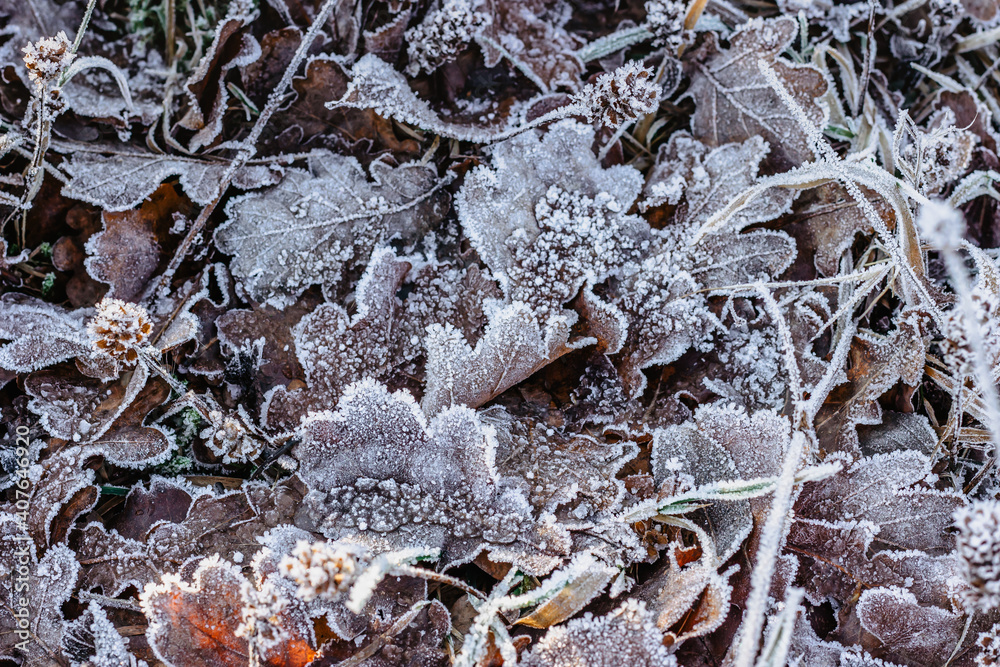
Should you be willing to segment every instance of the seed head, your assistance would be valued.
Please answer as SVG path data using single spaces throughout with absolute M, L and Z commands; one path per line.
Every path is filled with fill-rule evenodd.
M 661 91 L 659 85 L 655 83 L 652 70 L 643 66 L 637 61 L 631 61 L 611 72 L 599 75 L 595 83 L 586 85 L 581 92 L 574 97 L 574 101 L 588 109 L 588 117 L 591 121 L 598 120 L 604 125 L 613 129 L 652 112 L 658 107 Z
M 29 43 L 21 50 L 25 54 L 23 59 L 27 68 L 30 79 L 42 88 L 55 81 L 70 64 L 75 59 L 75 55 L 72 51 L 72 44 L 64 31 L 60 31 L 56 36 L 48 38 L 42 38 L 33 44 Z
M 104 298 L 97 306 L 97 312 L 88 325 L 88 332 L 95 337 L 94 348 L 129 366 L 135 365 L 140 353 L 149 349 L 148 340 L 152 331 L 152 324 L 145 309 L 140 305 L 110 298 Z
M 300 541 L 291 555 L 284 558 L 279 565 L 279 571 L 299 584 L 297 595 L 307 602 L 319 597 L 330 600 L 336 599 L 351 588 L 370 561 L 370 555 L 358 548 L 352 549 L 350 545 L 333 546 L 325 542 L 309 543 L 305 541 Z

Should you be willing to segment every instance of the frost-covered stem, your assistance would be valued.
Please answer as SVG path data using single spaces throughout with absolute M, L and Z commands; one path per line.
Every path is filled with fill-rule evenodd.
M 140 301 L 145 302 L 152 298 L 165 282 L 174 274 L 202 230 L 238 171 L 252 158 L 256 148 L 256 144 L 271 117 L 278 108 L 294 76 L 313 42 L 335 7 L 342 0 L 326 0 L 301 42 L 279 83 L 269 96 L 249 135 L 241 143 L 241 148 L 221 178 L 218 186 L 216 197 L 203 208 L 180 244 L 163 274 L 148 286 Z
M 938 308 L 908 260 L 903 255 L 901 246 L 896 238 L 888 229 L 882 219 L 862 192 L 848 171 L 840 167 L 842 161 L 819 131 L 808 118 L 802 108 L 789 93 L 772 68 L 761 58 L 758 62 L 759 69 L 804 131 L 817 159 L 833 167 L 839 181 L 849 193 L 883 242 L 891 257 L 910 279 L 911 283 L 938 324 L 942 324 L 942 319 Z M 902 228 L 903 224 L 902 220 L 897 220 L 897 227 Z
M 470 586 L 461 580 L 452 576 L 404 564 L 393 566 L 389 573 L 395 576 L 405 576 L 422 579 L 455 587 L 461 590 L 471 596 L 481 599 L 485 599 L 485 595 L 480 591 Z
M 402 632 L 416 617 L 419 612 L 431 602 L 427 600 L 423 600 L 416 603 L 404 614 L 384 633 L 380 635 L 359 651 L 344 661 L 336 663 L 336 667 L 355 667 L 365 662 L 379 651 L 385 645 L 388 640 Z
M 584 63 L 601 58 L 633 45 L 653 38 L 653 34 L 643 24 L 612 33 L 594 40 L 577 51 L 577 55 Z
M 751 577 L 751 590 L 748 600 L 736 655 L 735 667 L 752 667 L 756 656 L 772 578 L 790 510 L 795 474 L 804 450 L 805 436 L 801 431 L 794 431 L 784 459 L 772 505 L 764 525 L 757 553 L 757 561 Z
M 989 430 L 994 448 L 994 457 L 1000 460 L 1000 401 L 993 375 L 986 357 L 983 337 L 978 324 L 978 316 L 973 298 L 972 289 L 969 283 L 964 264 L 956 246 L 945 242 L 939 249 L 944 258 L 956 292 L 959 298 L 959 306 L 966 323 L 966 333 L 973 355 L 973 364 L 979 389 L 987 409 L 989 423 L 985 425 Z
M 796 422 L 797 427 L 803 412 L 803 390 L 800 371 L 795 356 L 794 344 L 784 316 L 770 291 L 761 283 L 757 283 L 754 288 L 759 293 L 777 331 L 782 344 L 783 361 L 789 378 L 791 398 L 795 406 Z
M 96 0 L 90 0 L 85 11 L 84 15 L 70 50 L 71 55 L 76 54 L 81 43 L 92 16 L 96 4 Z M 66 81 L 66 72 L 64 71 L 60 76 L 57 87 L 61 87 Z
M 550 93 L 548 85 L 534 72 L 528 64 L 522 61 L 512 54 L 499 43 L 482 33 L 475 37 L 476 41 L 489 47 L 499 52 L 518 70 L 544 93 Z

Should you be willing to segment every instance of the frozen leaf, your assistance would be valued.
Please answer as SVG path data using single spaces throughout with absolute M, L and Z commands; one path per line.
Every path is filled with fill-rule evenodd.
M 39 510 L 29 512 L 27 524 L 32 537 L 38 545 L 52 545 L 63 541 L 77 518 L 93 508 L 99 497 L 98 488 L 93 485 L 95 475 L 91 468 L 100 455 L 100 450 L 92 446 L 69 446 L 47 458 L 33 471 L 31 505 Z
M 707 352 L 714 333 L 722 325 L 708 307 L 704 296 L 695 293 L 699 287 L 692 276 L 667 261 L 668 257 L 662 255 L 644 261 L 636 271 L 624 281 L 620 298 L 613 301 L 621 314 L 624 342 L 619 352 L 613 358 L 620 372 L 626 394 L 631 397 L 640 397 L 646 387 L 647 381 L 641 370 L 653 365 L 673 363 L 691 347 Z
M 529 547 L 534 531 L 531 508 L 522 492 L 502 482 L 495 467 L 496 442 L 493 430 L 483 425 L 471 409 L 459 406 L 442 411 L 429 424 L 412 398 L 405 392 L 392 393 L 370 379 L 347 387 L 335 412 L 316 413 L 305 420 L 296 433 L 302 440 L 293 451 L 300 464 L 300 476 L 310 489 L 297 515 L 296 524 L 334 539 L 353 538 L 378 551 L 409 547 L 442 548 L 442 560 L 449 565 L 468 562 L 484 548 L 500 548 L 512 553 L 521 570 L 538 572 L 551 569 L 567 545 L 557 530 L 548 542 Z
M 954 545 L 954 536 L 945 530 L 951 525 L 953 512 L 966 502 L 961 494 L 928 488 L 923 481 L 930 473 L 930 460 L 920 452 L 906 450 L 880 454 L 859 460 L 839 475 L 804 487 L 799 499 L 797 512 L 800 516 L 831 521 L 867 521 L 878 528 L 876 542 L 896 549 L 919 549 L 932 554 L 950 550 Z
M 556 513 L 576 521 L 584 521 L 599 513 L 613 512 L 618 508 L 625 494 L 624 486 L 615 476 L 638 452 L 638 448 L 631 442 L 610 443 L 588 434 L 567 432 L 527 418 L 515 419 L 499 412 L 500 408 L 492 408 L 482 414 L 485 419 L 496 424 L 499 444 L 497 453 L 500 474 L 520 482 L 529 501 L 539 513 Z
M 913 595 L 904 589 L 896 588 L 876 588 L 862 592 L 857 605 L 857 613 L 863 629 L 870 633 L 894 654 L 903 657 L 906 661 L 921 664 L 933 664 L 939 661 L 941 655 L 950 655 L 959 641 L 965 624 L 963 616 L 937 607 L 920 606 Z
M 408 60 L 407 73 L 414 77 L 422 71 L 430 73 L 446 62 L 454 61 L 474 38 L 476 33 L 491 20 L 489 15 L 476 11 L 470 0 L 445 0 L 440 9 L 428 11 L 421 23 L 406 31 L 406 36 Z
M 162 584 L 146 586 L 141 597 L 142 608 L 150 623 L 145 634 L 158 659 L 178 667 L 213 664 L 237 667 L 248 664 L 250 649 L 248 640 L 237 632 L 247 605 L 255 604 L 257 589 L 251 586 L 239 569 L 215 556 L 201 561 L 190 584 L 174 575 L 165 576 Z M 260 664 L 272 667 L 305 666 L 317 655 L 306 639 L 288 631 L 283 613 L 279 612 L 273 619 L 277 636 L 274 642 L 259 644 L 256 649 Z
M 62 191 L 63 196 L 91 203 L 109 212 L 125 211 L 139 205 L 158 188 L 163 181 L 171 177 L 178 177 L 185 194 L 197 204 L 206 205 L 216 199 L 219 180 L 230 165 L 225 163 L 174 155 L 109 151 L 107 155 L 97 151 L 80 151 L 73 154 L 62 166 L 71 178 Z M 238 188 L 248 190 L 279 183 L 284 170 L 276 164 L 251 164 L 238 170 L 234 175 L 233 185 Z
M 135 657 L 130 655 L 127 646 L 116 628 L 96 601 L 92 601 L 80 617 L 67 624 L 63 640 L 63 650 L 65 655 L 70 658 L 74 667 L 78 667 L 85 664 L 104 665 L 111 667 L 136 667 L 147 664 L 143 661 L 137 662 Z
M 492 147 L 492 167 L 480 166 L 468 175 L 456 199 L 460 220 L 474 248 L 492 272 L 509 300 L 528 304 L 537 314 L 540 325 L 561 312 L 562 305 L 574 298 L 586 282 L 597 283 L 638 259 L 649 244 L 650 230 L 640 217 L 625 214 L 640 193 L 641 179 L 639 172 L 626 165 L 603 169 L 592 151 L 594 132 L 591 127 L 569 120 L 556 123 L 543 137 L 532 130 Z
M 678 542 L 667 546 L 666 565 L 633 592 L 634 597 L 645 602 L 651 614 L 656 614 L 656 626 L 667 634 L 674 644 L 693 637 L 706 635 L 718 628 L 728 615 L 732 589 L 728 579 L 732 571 L 720 574 L 717 570 L 719 562 L 714 555 L 714 546 L 702 545 L 702 556 L 692 563 L 683 561 L 681 557 L 683 550 Z M 679 622 L 684 621 L 676 633 L 670 630 Z
M 378 245 L 397 237 L 412 241 L 443 215 L 443 195 L 438 194 L 443 182 L 437 180 L 433 169 L 412 162 L 394 169 L 384 162 L 374 161 L 370 167 L 371 183 L 355 158 L 332 155 L 312 163 L 312 171 L 289 169 L 281 183 L 273 188 L 234 199 L 225 208 L 229 220 L 216 230 L 215 239 L 220 250 L 234 257 L 229 267 L 246 294 L 255 301 L 266 301 L 279 306 L 287 306 L 308 286 L 319 283 L 327 293 L 340 282 L 345 271 L 367 258 Z
M 232 5 L 229 14 L 217 25 L 212 44 L 184 85 L 189 101 L 189 110 L 180 123 L 185 128 L 196 131 L 189 144 L 189 150 L 196 151 L 213 143 L 222 131 L 224 115 L 228 105 L 229 93 L 225 83 L 226 76 L 230 70 L 249 65 L 260 57 L 261 49 L 250 28 L 250 24 L 258 15 L 248 6 Z
M 860 331 L 854 339 L 850 352 L 850 364 L 846 370 L 848 383 L 837 388 L 828 398 L 817 419 L 817 432 L 827 451 L 860 452 L 856 425 L 871 425 L 881 423 L 882 411 L 877 399 L 899 382 L 911 387 L 917 386 L 923 376 L 927 343 L 927 331 L 931 316 L 917 309 L 905 309 L 897 316 L 896 328 L 885 337 L 866 331 Z
M 427 349 L 427 383 L 422 405 L 425 412 L 432 415 L 449 406 L 465 405 L 471 407 L 478 407 L 526 378 L 571 349 L 567 346 L 570 325 L 564 317 L 551 317 L 543 330 L 532 309 L 524 303 L 515 302 L 495 313 L 475 347 L 471 347 L 462 333 L 449 324 L 429 326 L 425 342 Z
M 770 145 L 758 135 L 751 136 L 740 143 L 725 143 L 716 147 L 694 138 L 685 131 L 672 134 L 669 142 L 660 147 L 655 164 L 644 187 L 641 208 L 646 209 L 668 204 L 678 206 L 673 215 L 677 222 L 682 222 L 694 229 L 698 228 L 730 200 L 755 183 L 761 162 L 770 151 Z M 733 217 L 732 230 L 737 231 L 751 224 L 770 221 L 787 211 L 795 196 L 793 191 L 774 187 Z
M 862 453 L 867 456 L 907 450 L 917 451 L 931 457 L 938 446 L 938 437 L 925 415 L 887 411 L 883 415 L 882 424 L 859 427 L 859 439 Z
M 583 64 L 576 53 L 579 43 L 564 27 L 570 16 L 559 3 L 552 0 L 516 0 L 490 5 L 492 22 L 480 32 L 478 41 L 483 51 L 486 67 L 494 67 L 505 57 L 545 92 L 560 87 L 576 89 Z
M 846 604 L 853 598 L 859 582 L 869 587 L 882 586 L 895 586 L 907 588 L 921 603 L 946 608 L 957 589 L 958 563 L 952 555 L 932 556 L 916 550 L 899 551 L 885 550 L 873 553 L 873 543 L 880 530 L 878 526 L 867 520 L 832 521 L 798 518 L 789 530 L 788 543 L 795 553 L 803 557 L 800 576 L 810 600 L 815 604 L 822 604 L 824 600 L 831 599 Z
M 103 214 L 104 230 L 91 237 L 86 246 L 89 257 L 86 262 L 87 272 L 97 280 L 111 285 L 106 296 L 130 300 L 141 293 L 158 265 L 161 251 L 151 224 L 139 212 L 129 211 L 121 214 Z
M 383 380 L 402 359 L 397 357 L 395 335 L 399 328 L 398 318 L 402 303 L 395 295 L 411 266 L 409 262 L 398 260 L 391 248 L 376 250 L 358 285 L 355 296 L 356 311 L 352 317 L 343 307 L 325 302 L 302 318 L 292 331 L 297 355 L 306 377 L 308 387 L 290 392 L 280 386 L 271 392 L 262 410 L 269 425 L 291 428 L 297 425 L 300 416 L 312 411 L 333 408 L 344 389 L 349 383 L 368 378 Z
M 209 554 L 217 554 L 231 560 L 250 560 L 260 547 L 255 539 L 280 524 L 289 523 L 302 497 L 295 488 L 283 485 L 274 488 L 259 482 L 246 482 L 238 489 L 220 494 L 204 489 L 197 494 L 189 487 L 191 495 L 195 496 L 182 520 L 176 522 L 174 515 L 155 522 L 141 534 L 133 531 L 134 538 L 126 538 L 97 524 L 89 524 L 78 549 L 81 560 L 87 560 L 81 578 L 87 587 L 100 587 L 106 595 L 115 596 L 131 584 L 139 588 L 149 583 L 158 581 L 161 574 L 178 572 L 188 561 L 201 559 Z
M 825 125 L 828 112 L 816 99 L 826 94 L 828 84 L 821 72 L 810 65 L 794 65 L 779 56 L 798 35 L 798 24 L 792 17 L 782 17 L 771 19 L 754 19 L 741 26 L 730 37 L 730 49 L 720 50 L 716 33 L 709 33 L 705 42 L 686 59 L 691 83 L 688 93 L 695 101 L 696 107 L 692 122 L 694 136 L 714 146 L 759 136 L 770 144 L 775 161 L 784 166 L 794 166 L 813 158 L 808 140 L 799 124 L 764 77 L 757 64 L 759 59 L 766 60 L 814 125 L 820 127 Z
M 496 139 L 506 128 L 483 126 L 472 122 L 465 123 L 445 120 L 424 100 L 417 96 L 409 86 L 407 79 L 392 66 L 374 54 L 366 54 L 351 68 L 351 80 L 347 85 L 344 95 L 339 99 L 327 103 L 327 108 L 332 110 L 340 108 L 372 110 L 381 117 L 393 119 L 447 137 L 479 143 L 486 143 Z
M 574 571 L 573 576 L 568 579 L 564 588 L 540 605 L 528 615 L 518 620 L 516 624 L 536 628 L 547 628 L 565 621 L 580 611 L 604 590 L 618 572 L 617 568 L 611 567 L 588 552 L 580 552 L 565 568 Z M 552 578 L 560 577 L 562 570 L 553 573 Z
M 654 617 L 646 608 L 645 603 L 631 599 L 609 614 L 596 618 L 589 612 L 582 617 L 551 629 L 546 634 L 518 664 L 528 667 L 610 667 L 625 664 L 644 665 L 650 667 L 672 667 L 676 665 L 675 659 L 662 644 L 662 633 L 656 626 Z
M 36 560 L 33 553 L 23 553 L 16 547 L 4 555 L 4 563 L 10 563 L 12 573 L 14 563 L 28 563 L 26 580 L 11 576 L 0 591 L 3 601 L 0 611 L 0 655 L 21 657 L 25 664 L 48 666 L 60 664 L 54 658 L 59 655 L 66 626 L 61 608 L 70 598 L 74 591 L 80 567 L 71 549 L 60 544 L 49 548 L 41 559 Z M 23 609 L 19 603 L 22 598 L 27 600 L 27 626 L 23 627 L 13 615 L 18 610 Z M 26 630 L 23 635 L 18 635 L 17 630 Z
M 34 371 L 74 357 L 90 360 L 98 356 L 86 331 L 86 321 L 90 314 L 87 310 L 69 311 L 43 301 L 15 293 L 9 293 L 2 297 L 0 312 L 0 340 L 11 341 L 0 346 L 0 367 L 20 373 Z

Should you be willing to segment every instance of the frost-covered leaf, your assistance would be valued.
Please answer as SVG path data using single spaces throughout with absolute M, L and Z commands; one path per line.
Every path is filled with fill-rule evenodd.
M 594 132 L 591 127 L 569 120 L 554 124 L 544 136 L 529 131 L 492 147 L 492 167 L 482 166 L 468 174 L 456 200 L 460 220 L 472 244 L 495 277 L 509 300 L 526 303 L 536 311 L 540 324 L 561 312 L 561 306 L 574 298 L 586 282 L 598 283 L 637 259 L 649 245 L 650 231 L 643 219 L 625 214 L 639 194 L 642 180 L 639 172 L 626 165 L 603 169 L 592 151 Z
M 528 653 L 523 656 L 519 664 L 528 667 L 608 667 L 625 664 L 642 665 L 650 667 L 675 667 L 676 661 L 663 644 L 663 637 L 645 603 L 630 599 L 609 614 L 596 618 L 590 613 L 549 630 Z
M 226 162 L 218 162 L 175 155 L 111 151 L 106 155 L 98 151 L 78 151 L 62 164 L 62 168 L 71 178 L 61 191 L 64 196 L 91 203 L 111 212 L 125 211 L 139 205 L 169 177 L 179 177 L 181 186 L 188 197 L 197 204 L 206 205 L 215 200 L 219 181 L 229 166 Z M 283 170 L 279 165 L 251 164 L 240 169 L 234 174 L 233 185 L 238 188 L 248 190 L 280 182 Z
M 772 19 L 754 19 L 741 26 L 729 37 L 730 47 L 724 51 L 719 48 L 717 34 L 709 32 L 706 41 L 686 59 L 691 85 L 686 94 L 694 99 L 696 107 L 692 122 L 694 136 L 714 146 L 743 141 L 753 136 L 760 136 L 771 145 L 773 158 L 783 166 L 797 165 L 813 158 L 807 139 L 801 127 L 763 75 L 757 64 L 759 59 L 766 60 L 813 124 L 819 127 L 825 125 L 828 111 L 815 100 L 826 93 L 828 84 L 821 73 L 810 65 L 796 65 L 779 56 L 798 35 L 798 24 L 793 18 L 784 16 Z
M 560 87 L 576 89 L 583 64 L 576 53 L 579 43 L 564 27 L 570 15 L 555 0 L 514 0 L 490 6 L 492 21 L 481 31 L 478 41 L 483 51 L 487 67 L 494 67 L 505 57 L 545 92 Z
M 88 273 L 96 280 L 111 285 L 106 296 L 130 301 L 142 292 L 148 280 L 153 274 L 159 262 L 161 251 L 150 219 L 136 210 L 118 214 L 105 213 L 103 217 L 104 230 L 91 237 L 86 246 L 89 256 L 85 263 Z
M 281 183 L 273 188 L 234 199 L 225 208 L 229 220 L 216 230 L 215 241 L 221 251 L 235 256 L 229 267 L 246 294 L 255 301 L 266 301 L 279 306 L 287 306 L 308 286 L 319 283 L 327 292 L 337 285 L 345 271 L 367 258 L 378 245 L 397 237 L 411 242 L 443 215 L 445 198 L 439 191 L 442 184 L 431 168 L 413 163 L 394 168 L 383 162 L 373 162 L 370 167 L 371 182 L 356 159 L 331 154 L 321 161 L 312 161 L 311 171 L 290 168 Z
M 614 306 L 619 309 L 624 342 L 620 350 L 613 358 L 619 370 L 626 394 L 632 397 L 639 397 L 645 389 L 647 381 L 641 370 L 653 365 L 671 363 L 691 348 L 707 351 L 714 333 L 721 325 L 717 318 L 708 308 L 704 296 L 695 293 L 699 287 L 691 275 L 666 261 L 667 257 L 659 256 L 645 260 L 633 274 L 625 280 L 620 299 L 614 299 Z
M 476 124 L 444 120 L 429 104 L 414 93 L 405 77 L 392 66 L 374 54 L 366 54 L 351 68 L 351 79 L 343 96 L 339 99 L 327 103 L 327 109 L 343 108 L 365 110 L 370 109 L 384 118 L 390 118 L 443 136 L 465 141 L 484 143 L 491 141 L 500 136 L 503 128 L 482 127 Z
M 678 132 L 671 135 L 670 141 L 660 147 L 655 164 L 644 186 L 642 207 L 646 209 L 667 204 L 677 206 L 674 215 L 675 220 L 699 227 L 717 210 L 756 181 L 760 164 L 770 151 L 770 145 L 759 135 L 750 136 L 741 143 L 727 143 L 713 147 L 708 143 L 694 138 L 686 132 Z M 751 224 L 773 220 L 788 209 L 795 195 L 792 191 L 774 187 L 763 196 L 753 201 L 732 220 L 733 228 L 737 231 Z
M 928 314 L 916 309 L 905 309 L 897 316 L 896 328 L 885 337 L 866 331 L 859 332 L 853 342 L 850 353 L 850 364 L 846 370 L 848 383 L 837 388 L 830 396 L 817 418 L 818 433 L 827 451 L 845 451 L 855 454 L 860 453 L 856 425 L 871 425 L 881 423 L 882 411 L 877 399 L 900 381 L 911 387 L 918 385 L 923 377 L 929 320 Z
M 215 664 L 235 667 L 249 664 L 249 641 L 238 633 L 247 606 L 260 603 L 255 599 L 257 591 L 242 574 L 239 568 L 215 556 L 201 561 L 190 584 L 175 575 L 166 575 L 162 584 L 146 586 L 141 597 L 143 611 L 149 621 L 146 636 L 157 657 L 168 664 L 177 666 Z M 260 664 L 270 667 L 304 667 L 317 655 L 306 639 L 289 631 L 295 624 L 285 621 L 285 612 L 280 612 L 270 619 L 275 637 L 272 643 L 255 642 Z
M 930 473 L 930 460 L 917 451 L 893 451 L 859 460 L 837 476 L 805 486 L 799 500 L 799 516 L 830 521 L 867 521 L 878 528 L 876 542 L 898 549 L 918 549 L 933 554 L 948 550 L 954 546 L 954 536 L 945 530 L 951 525 L 953 512 L 966 503 L 962 494 L 928 488 L 924 482 Z
M 3 560 L 7 576 L 0 579 L 4 583 L 0 593 L 4 601 L 0 608 L 0 656 L 16 656 L 28 664 L 48 667 L 60 664 L 56 659 L 61 653 L 62 642 L 66 626 L 61 608 L 70 598 L 74 591 L 80 567 L 72 550 L 61 543 L 49 548 L 41 559 L 36 559 L 33 549 L 28 549 L 24 542 L 3 544 Z M 22 599 L 27 599 L 27 627 L 22 626 L 13 614 L 24 608 L 19 604 Z M 14 563 L 25 566 L 25 577 L 15 576 Z M 10 537 L 5 524 L 3 531 L 5 541 Z
M 650 613 L 655 614 L 657 627 L 669 635 L 673 643 L 710 633 L 720 626 L 728 614 L 733 587 L 728 580 L 733 571 L 720 574 L 717 570 L 719 562 L 713 553 L 713 545 L 702 545 L 702 556 L 692 563 L 683 562 L 680 556 L 683 551 L 680 544 L 674 543 L 667 547 L 666 562 L 655 575 L 642 584 L 633 594 L 636 598 L 645 602 Z M 683 619 L 683 623 L 676 633 L 670 630 Z
M 270 393 L 262 411 L 269 425 L 292 429 L 307 412 L 334 408 L 345 387 L 352 382 L 368 378 L 383 380 L 399 364 L 405 360 L 396 355 L 396 336 L 399 326 L 398 320 L 402 304 L 396 295 L 404 278 L 411 267 L 409 262 L 398 260 L 391 248 L 376 250 L 358 285 L 355 296 L 356 310 L 352 316 L 340 305 L 324 303 L 301 319 L 292 330 L 296 353 L 306 376 L 307 387 L 291 392 L 280 386 Z
M 229 94 L 225 81 L 228 71 L 251 64 L 261 56 L 261 46 L 254 37 L 249 25 L 258 15 L 251 5 L 231 5 L 229 14 L 217 25 L 211 45 L 184 85 L 190 106 L 180 125 L 195 132 L 189 143 L 189 150 L 196 151 L 213 143 L 222 131 L 224 115 L 228 105 Z
M 88 443 L 101 438 L 118 418 L 129 408 L 147 385 L 149 370 L 140 363 L 132 373 L 117 381 L 104 383 L 78 374 L 74 376 L 57 371 L 40 371 L 29 375 L 25 382 L 25 387 L 32 399 L 29 403 L 29 409 L 40 417 L 40 423 L 50 435 L 75 442 Z M 152 389 L 147 392 L 147 404 L 140 406 L 139 411 L 146 411 L 159 404 L 151 395 Z M 159 403 L 166 397 L 164 392 L 159 392 Z M 139 423 L 146 414 L 142 412 L 138 417 Z
M 103 665 L 118 667 L 139 667 L 146 664 L 145 661 L 137 661 L 135 656 L 131 655 L 124 640 L 97 601 L 92 601 L 80 617 L 67 624 L 63 640 L 63 653 L 71 659 L 72 667 L 79 667 L 86 664 Z
M 77 518 L 93 508 L 99 497 L 98 488 L 93 485 L 95 476 L 92 466 L 100 455 L 100 450 L 92 446 L 66 447 L 46 459 L 33 471 L 30 504 L 38 510 L 29 512 L 27 524 L 32 537 L 38 545 L 52 545 L 63 541 Z
M 157 582 L 162 574 L 177 573 L 186 562 L 203 558 L 210 554 L 218 554 L 229 560 L 249 562 L 260 547 L 256 539 L 279 524 L 290 522 L 302 497 L 295 488 L 280 484 L 273 489 L 261 482 L 247 482 L 236 490 L 220 493 L 205 489 L 196 490 L 188 485 L 179 485 L 173 492 L 183 491 L 194 497 L 181 521 L 170 513 L 146 527 L 122 528 L 132 537 L 124 537 L 115 530 L 109 530 L 98 524 L 91 524 L 84 530 L 78 552 L 85 562 L 80 579 L 87 588 L 99 587 L 105 595 L 114 596 L 132 584 L 140 589 L 147 584 Z
M 653 430 L 652 466 L 655 482 L 672 495 L 719 481 L 776 476 L 790 439 L 789 421 L 772 411 L 760 411 L 750 415 L 741 407 L 715 403 L 698 408 L 691 423 Z M 737 549 L 753 528 L 753 517 L 761 521 L 770 501 L 765 498 L 741 501 L 714 503 L 704 510 L 709 533 L 713 535 L 720 562 L 726 561 Z
M 11 341 L 0 346 L 0 367 L 20 373 L 34 371 L 74 357 L 79 357 L 89 360 L 98 356 L 92 347 L 90 338 L 86 331 L 86 321 L 91 313 L 86 310 L 70 311 L 40 300 L 15 293 L 9 293 L 0 298 L 0 340 Z
M 316 413 L 305 420 L 296 433 L 302 441 L 292 451 L 300 463 L 300 476 L 310 489 L 296 517 L 296 525 L 319 532 L 331 539 L 353 538 L 378 551 L 410 547 L 441 548 L 443 561 L 451 565 L 469 561 L 483 549 L 503 549 L 523 571 L 544 572 L 554 567 L 566 547 L 566 536 L 556 531 L 546 542 L 532 544 L 535 531 L 531 507 L 521 491 L 504 483 L 495 469 L 496 443 L 493 429 L 483 425 L 473 411 L 461 405 L 444 410 L 429 423 L 407 392 L 393 393 L 370 379 L 347 387 L 335 412 Z
M 960 640 L 965 623 L 962 615 L 937 607 L 921 606 L 913 595 L 904 589 L 896 588 L 876 588 L 862 592 L 857 605 L 857 613 L 863 629 L 871 634 L 890 650 L 892 654 L 901 656 L 909 662 L 920 664 L 934 664 L 944 655 L 950 655 Z
M 615 475 L 639 452 L 634 444 L 626 441 L 610 443 L 601 438 L 582 433 L 567 432 L 527 418 L 515 419 L 492 408 L 484 413 L 484 418 L 496 425 L 498 436 L 497 458 L 501 475 L 518 481 L 529 501 L 538 513 L 555 513 L 582 522 L 596 514 L 616 511 L 624 496 L 625 488 Z
M 493 314 L 485 331 L 473 349 L 464 335 L 450 324 L 430 326 L 425 341 L 427 349 L 427 384 L 422 404 L 425 413 L 432 415 L 449 406 L 463 405 L 478 407 L 524 379 L 571 349 L 568 345 L 570 324 L 563 316 L 550 318 L 544 328 L 540 327 L 534 311 L 525 303 L 515 302 Z

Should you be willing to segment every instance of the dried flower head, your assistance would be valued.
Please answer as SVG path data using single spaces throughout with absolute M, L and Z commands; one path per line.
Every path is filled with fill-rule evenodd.
M 56 36 L 48 38 L 40 38 L 35 44 L 30 43 L 21 49 L 24 54 L 23 60 L 27 68 L 30 79 L 40 87 L 44 87 L 48 84 L 55 81 L 75 59 L 75 55 L 72 51 L 72 44 L 64 31 L 60 31 Z
M 957 549 L 964 575 L 971 587 L 971 602 L 977 607 L 985 610 L 1000 606 L 1000 502 L 990 500 L 974 502 L 956 512 L 955 519 L 958 528 Z
M 223 463 L 232 463 L 248 461 L 256 458 L 261 454 L 263 442 L 251 435 L 244 424 L 239 419 L 216 410 L 211 410 L 208 416 L 210 425 L 200 433 L 200 437 L 206 439 L 208 447 L 216 454 L 222 457 Z
M 429 13 L 421 24 L 407 30 L 405 35 L 408 45 L 409 64 L 406 71 L 412 76 L 423 72 L 431 72 L 444 63 L 452 61 L 474 38 L 481 29 L 490 23 L 490 16 L 475 11 L 468 0 L 446 0 L 440 10 Z
M 653 70 L 645 67 L 637 61 L 630 61 L 613 72 L 600 74 L 594 84 L 587 85 L 574 97 L 574 101 L 588 109 L 588 120 L 598 120 L 607 127 L 615 128 L 652 112 L 658 107 L 661 91 L 659 85 L 655 82 Z
M 975 658 L 975 663 L 976 667 L 986 667 L 1000 665 L 1000 624 L 995 624 L 986 632 L 980 633 L 975 644 L 982 650 Z
M 685 3 L 674 0 L 650 0 L 645 3 L 646 17 L 644 25 L 654 36 L 653 45 L 657 47 L 665 46 L 671 51 L 676 52 L 683 42 L 685 37 L 685 31 L 684 24 L 686 12 Z
M 244 588 L 244 603 L 241 616 L 241 623 L 234 632 L 236 636 L 247 638 L 254 646 L 255 650 L 264 651 L 279 644 L 288 635 L 281 626 L 279 616 L 290 603 L 275 587 L 272 581 L 267 579 L 259 591 L 246 581 Z
M 370 556 L 360 548 L 353 548 L 349 545 L 340 545 L 334 546 L 325 542 L 318 542 L 311 544 L 305 541 L 299 541 L 291 556 L 284 557 L 279 564 L 279 570 L 287 577 L 299 584 L 297 596 L 308 602 L 318 597 L 332 600 L 347 592 L 357 580 L 370 561 Z
M 150 348 L 147 342 L 152 331 L 152 324 L 145 309 L 140 305 L 111 298 L 104 298 L 97 306 L 97 311 L 87 328 L 89 333 L 96 338 L 94 345 L 96 349 L 129 366 L 135 365 L 140 353 Z

